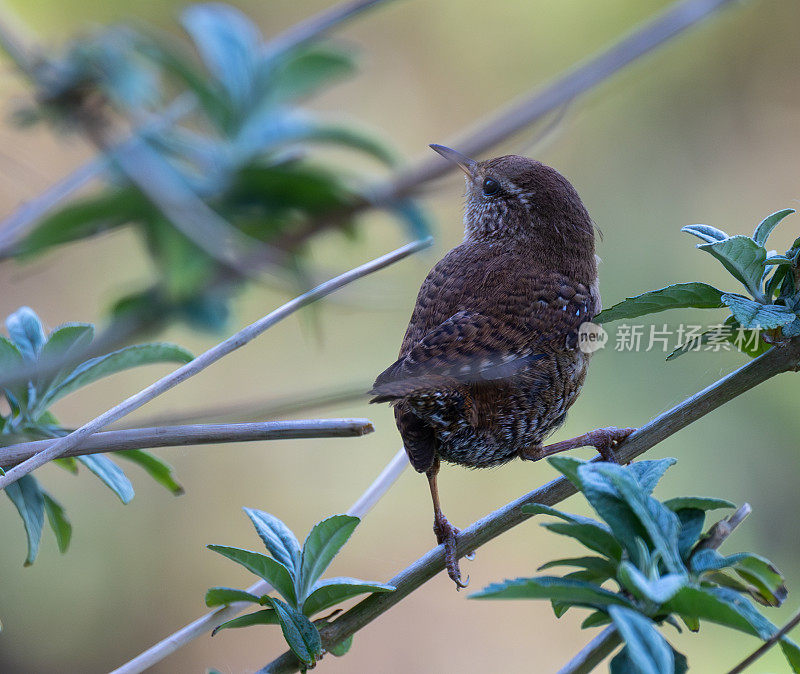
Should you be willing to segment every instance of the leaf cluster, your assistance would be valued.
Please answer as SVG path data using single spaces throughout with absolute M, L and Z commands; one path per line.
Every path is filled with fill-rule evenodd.
M 233 602 L 246 601 L 267 608 L 235 618 L 219 625 L 214 631 L 260 624 L 279 624 L 289 646 L 304 665 L 313 666 L 323 653 L 319 632 L 311 617 L 353 597 L 366 593 L 389 592 L 394 590 L 393 586 L 347 577 L 319 579 L 351 535 L 360 521 L 358 517 L 346 515 L 334 515 L 319 522 L 311 531 L 302 546 L 291 530 L 277 517 L 260 510 L 245 508 L 246 513 L 271 556 L 239 548 L 219 545 L 208 545 L 210 549 L 236 562 L 270 584 L 281 598 L 266 594 L 258 596 L 245 591 L 226 587 L 213 587 L 206 592 L 206 604 L 211 607 L 227 605 Z M 352 637 L 331 651 L 336 655 L 345 655 L 352 641 Z
M 601 312 L 595 319 L 598 323 L 634 318 L 675 308 L 728 308 L 731 312 L 724 323 L 726 331 L 709 330 L 679 346 L 666 360 L 671 360 L 689 351 L 694 351 L 717 337 L 726 340 L 751 357 L 759 356 L 775 342 L 800 335 L 800 267 L 800 238 L 783 254 L 766 250 L 766 243 L 771 231 L 786 217 L 794 213 L 794 209 L 783 209 L 768 216 L 757 225 L 752 236 L 731 235 L 708 225 L 687 225 L 681 230 L 699 238 L 704 242 L 696 246 L 716 258 L 745 289 L 747 294 L 726 292 L 708 284 L 699 282 L 680 283 L 629 298 Z
M 391 166 L 397 161 L 394 152 L 373 133 L 307 110 L 305 102 L 326 88 L 356 73 L 356 63 L 350 51 L 317 41 L 276 51 L 270 48 L 255 24 L 238 9 L 221 3 L 190 5 L 181 16 L 192 47 L 176 42 L 174 36 L 115 27 L 75 43 L 62 58 L 46 62 L 41 68 L 39 107 L 54 108 L 62 116 L 74 116 L 75 100 L 84 101 L 92 91 L 115 113 L 133 121 L 166 115 L 167 99 L 179 93 L 195 101 L 194 112 L 184 122 L 164 125 L 146 124 L 135 140 L 164 185 L 189 191 L 233 227 L 242 241 L 281 247 L 280 270 L 303 286 L 306 277 L 303 241 L 315 231 L 311 224 L 329 216 L 345 234 L 356 234 L 351 214 L 336 220 L 367 198 L 361 180 L 336 167 L 308 158 L 308 147 L 323 144 L 351 150 Z M 159 276 L 155 286 L 119 300 L 114 311 L 125 316 L 181 318 L 200 328 L 220 329 L 227 317 L 229 293 L 222 281 L 241 274 L 192 240 L 124 173 L 115 171 L 108 186 L 95 195 L 74 202 L 42 219 L 14 251 L 23 258 L 124 226 L 135 226 Z M 427 231 L 427 220 L 412 202 L 402 202 L 392 209 L 416 234 Z
M 69 433 L 51 412 L 50 407 L 61 398 L 100 379 L 134 367 L 163 362 L 186 363 L 194 357 L 184 349 L 171 343 L 154 343 L 133 345 L 83 361 L 94 337 L 94 326 L 86 323 L 66 323 L 47 333 L 35 311 L 23 306 L 6 319 L 8 338 L 0 335 L 0 369 L 7 381 L 0 388 L 9 410 L 7 415 L 0 414 L 0 446 L 8 446 L 21 442 L 60 437 Z M 33 564 L 38 552 L 45 516 L 55 534 L 59 549 L 65 553 L 70 541 L 72 528 L 62 506 L 46 491 L 31 474 L 6 487 L 5 492 L 21 515 L 27 535 L 28 550 L 25 565 Z M 133 487 L 121 468 L 110 458 L 101 454 L 56 459 L 56 464 L 76 474 L 80 463 L 94 474 L 126 504 L 134 497 Z M 140 466 L 157 481 L 175 494 L 182 494 L 182 488 L 173 478 L 170 466 L 146 451 L 137 449 L 118 452 L 119 456 Z
M 654 487 L 675 459 L 641 461 L 626 467 L 605 462 L 585 462 L 569 457 L 552 457 L 549 461 L 574 484 L 599 516 L 599 520 L 567 513 L 542 505 L 524 506 L 524 513 L 550 515 L 560 520 L 542 525 L 554 533 L 573 538 L 590 551 L 589 555 L 553 560 L 539 568 L 572 567 L 579 569 L 561 576 L 540 576 L 503 581 L 489 586 L 471 597 L 482 599 L 549 599 L 558 618 L 573 606 L 591 610 L 581 628 L 613 624 L 625 644 L 611 662 L 611 674 L 634 672 L 649 674 L 681 674 L 688 669 L 685 656 L 674 650 L 657 628 L 668 623 L 680 631 L 680 623 L 695 633 L 703 621 L 719 624 L 766 640 L 778 631 L 754 606 L 751 600 L 765 606 L 779 606 L 787 596 L 782 575 L 769 560 L 750 552 L 722 556 L 703 532 L 706 511 L 735 507 L 730 501 L 705 497 L 677 497 L 662 502 L 651 496 Z M 800 672 L 800 648 L 786 636 L 779 641 L 793 672 Z

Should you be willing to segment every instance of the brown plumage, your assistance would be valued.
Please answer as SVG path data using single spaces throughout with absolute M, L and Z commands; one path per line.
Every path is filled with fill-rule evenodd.
M 397 361 L 376 378 L 372 402 L 391 402 L 409 459 L 416 470 L 428 474 L 434 503 L 436 540 L 445 544 L 448 570 L 458 587 L 462 587 L 455 545 L 457 530 L 448 523 L 439 506 L 436 479 L 440 460 L 472 467 L 496 466 L 519 456 L 533 460 L 575 446 L 594 445 L 609 457 L 611 445 L 629 434 L 631 429 L 604 429 L 546 448 L 541 445 L 545 438 L 562 424 L 584 381 L 589 356 L 577 348 L 578 328 L 601 311 L 593 223 L 573 186 L 557 171 L 539 162 L 519 156 L 505 156 L 478 163 L 448 148 L 432 146 L 438 153 L 459 164 L 466 174 L 467 192 L 464 239 L 433 268 L 422 285 Z

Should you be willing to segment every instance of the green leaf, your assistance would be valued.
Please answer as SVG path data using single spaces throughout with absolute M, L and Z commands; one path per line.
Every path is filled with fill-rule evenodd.
M 608 624 L 612 621 L 606 612 L 598 610 L 590 614 L 581 624 L 581 629 L 586 629 L 600 626 Z
M 329 647 L 328 650 L 331 654 L 337 657 L 341 657 L 345 655 L 350 649 L 352 645 L 353 641 L 353 635 L 350 636 L 341 641 L 340 642 Z
M 135 494 L 132 485 L 121 469 L 109 458 L 101 454 L 90 454 L 77 457 L 78 461 L 83 464 L 116 494 L 125 505 L 132 500 Z
M 278 614 L 272 608 L 259 611 L 241 616 L 225 622 L 216 627 L 212 632 L 212 637 L 220 631 L 224 629 L 239 628 L 255 625 L 262 625 L 279 624 Z
M 768 559 L 752 553 L 742 553 L 734 556 L 735 560 L 732 565 L 733 570 L 744 580 L 754 586 L 764 603 L 770 606 L 781 606 L 787 595 L 787 590 L 784 584 L 784 577 L 780 572 Z
M 541 525 L 553 532 L 574 538 L 586 547 L 613 560 L 620 561 L 622 554 L 622 548 L 612 534 L 597 526 L 588 524 L 563 522 L 556 522 Z
M 709 253 L 721 262 L 728 271 L 747 288 L 750 293 L 757 299 L 760 295 L 760 282 L 763 274 L 766 257 L 766 250 L 751 238 L 741 235 L 736 235 L 722 241 L 704 244 L 698 244 L 698 248 Z
M 688 225 L 681 228 L 681 231 L 694 235 L 708 243 L 712 243 L 729 238 L 727 234 L 721 230 L 708 225 L 700 224 L 696 224 L 692 225 Z
M 22 518 L 27 538 L 27 555 L 24 566 L 32 565 L 37 556 L 42 533 L 45 511 L 44 498 L 35 478 L 30 475 L 25 475 L 15 482 L 10 484 L 5 488 L 5 492 L 16 508 Z
M 265 599 L 270 603 L 277 613 L 284 636 L 289 646 L 301 662 L 309 666 L 313 665 L 322 656 L 322 643 L 316 626 L 304 615 L 276 598 L 266 597 Z
M 664 604 L 664 610 L 726 626 L 758 637 L 764 640 L 769 638 L 776 628 L 758 613 L 750 602 L 734 591 L 723 588 L 704 588 L 685 586 L 670 600 Z
M 563 512 L 549 506 L 537 503 L 522 505 L 521 512 L 534 515 L 541 514 L 552 515 L 570 523 L 587 524 L 595 526 L 608 533 L 611 531 L 608 526 L 598 521 L 591 518 L 579 515 Z
M 353 75 L 356 71 L 356 65 L 351 54 L 343 50 L 321 45 L 312 45 L 306 48 L 294 50 L 282 58 L 270 74 L 269 91 L 271 103 L 278 104 L 304 98 L 319 91 L 322 87 Z
M 675 514 L 653 498 L 644 493 L 633 475 L 622 466 L 606 463 L 587 463 L 578 469 L 585 486 L 589 477 L 599 473 L 607 479 L 617 491 L 646 531 L 649 538 L 655 548 L 661 555 L 663 561 L 669 571 L 679 574 L 684 568 L 678 550 L 678 538 L 679 522 Z M 627 515 L 612 506 L 600 513 L 614 530 L 613 520 L 623 525 L 620 531 L 628 530 Z M 589 490 L 585 488 L 584 492 L 595 509 L 601 501 L 590 496 Z
M 194 4 L 184 10 L 181 17 L 185 29 L 191 36 L 207 69 L 226 90 L 237 107 L 241 109 L 250 101 L 257 71 L 257 60 L 260 52 L 261 34 L 253 22 L 241 11 L 228 5 L 218 4 Z
M 666 471 L 669 468 L 678 461 L 674 458 L 665 458 L 657 460 L 643 460 L 632 463 L 628 465 L 628 469 L 634 474 L 641 488 L 649 494 L 651 493 Z
M 605 578 L 611 578 L 615 576 L 616 572 L 616 567 L 606 557 L 587 556 L 582 557 L 568 558 L 557 559 L 550 561 L 538 567 L 537 571 L 541 571 L 552 568 L 562 566 L 583 568 Z
M 71 540 L 72 530 L 72 526 L 65 514 L 64 508 L 47 492 L 40 489 L 42 495 L 45 512 L 50 526 L 54 533 L 59 551 L 63 554 L 67 551 Z
M 49 248 L 73 241 L 86 238 L 142 218 L 153 212 L 154 207 L 147 200 L 138 189 L 132 186 L 105 190 L 97 196 L 76 201 L 42 219 L 30 233 L 19 243 L 15 252 L 19 255 L 28 256 L 40 253 Z
M 124 370 L 143 365 L 167 362 L 187 363 L 193 359 L 192 354 L 177 345 L 166 343 L 153 343 L 129 346 L 102 356 L 87 360 L 76 368 L 59 383 L 49 390 L 41 402 L 39 406 L 49 407 L 57 400 L 74 391 L 107 376 Z
M 318 523 L 312 530 L 304 542 L 301 558 L 301 571 L 299 581 L 299 598 L 302 602 L 308 595 L 312 587 L 325 571 L 335 556 L 350 537 L 359 522 L 359 518 L 347 515 L 334 515 Z
M 707 511 L 724 508 L 736 508 L 735 503 L 724 499 L 709 497 L 696 497 L 688 496 L 686 497 L 676 497 L 665 500 L 663 503 L 669 509 L 676 512 L 683 509 L 694 509 Z
M 238 563 L 251 572 L 270 583 L 291 605 L 296 606 L 297 602 L 293 581 L 288 569 L 281 563 L 263 554 L 238 548 L 211 544 L 206 547 L 216 552 Z
M 398 165 L 398 155 L 385 143 L 378 137 L 354 126 L 348 126 L 340 124 L 332 124 L 317 121 L 309 125 L 297 140 L 303 140 L 309 142 L 330 143 L 356 150 L 368 155 L 390 167 Z
M 184 488 L 173 478 L 173 467 L 158 457 L 142 449 L 133 449 L 131 450 L 116 451 L 116 455 L 122 458 L 138 465 L 159 484 L 163 486 L 174 495 L 178 496 L 184 494 Z
M 795 314 L 785 306 L 772 304 L 766 305 L 735 294 L 722 294 L 722 300 L 729 308 L 740 325 L 747 329 L 771 329 L 792 323 L 795 319 Z
M 619 606 L 609 606 L 608 610 L 613 623 L 625 642 L 625 657 L 634 665 L 634 669 L 620 669 L 612 664 L 610 671 L 615 674 L 626 671 L 641 674 L 673 674 L 675 667 L 673 652 L 671 647 L 659 632 L 654 622 L 649 618 L 634 610 Z
M 6 326 L 11 340 L 25 360 L 36 361 L 40 351 L 46 341 L 45 333 L 40 319 L 30 307 L 23 306 L 6 318 Z
M 701 535 L 705 520 L 705 512 L 698 508 L 670 508 L 675 512 L 680 522 L 680 526 L 678 538 L 678 547 L 681 558 L 685 561 L 689 558 L 691 551 Z
M 394 591 L 394 587 L 386 584 L 376 583 L 345 577 L 338 577 L 317 582 L 303 604 L 303 614 L 311 616 L 344 601 L 356 596 L 367 593 L 382 593 Z
M 756 228 L 753 235 L 755 242 L 761 245 L 765 244 L 771 232 L 780 221 L 789 215 L 795 213 L 795 209 L 782 209 L 766 217 Z
M 205 597 L 206 606 L 211 607 L 228 605 L 232 603 L 245 601 L 255 603 L 261 603 L 259 597 L 243 590 L 225 587 L 214 587 L 207 590 Z
M 48 374 L 40 373 L 37 379 L 37 390 L 40 396 L 44 395 L 49 387 L 62 376 L 62 373 L 75 366 L 76 362 L 70 362 L 70 356 L 77 357 L 88 347 L 94 336 L 94 325 L 82 323 L 69 323 L 60 326 L 51 332 L 41 351 L 39 361 L 48 366 L 54 363 L 58 363 L 62 366 L 56 371 Z
M 292 577 L 295 581 L 300 570 L 301 554 L 301 547 L 293 532 L 278 518 L 266 512 L 249 508 L 243 509 L 252 522 L 260 538 L 271 555 L 288 569 Z
M 647 577 L 631 563 L 626 560 L 620 564 L 617 570 L 617 576 L 622 585 L 637 596 L 659 605 L 664 603 L 674 596 L 677 591 L 687 583 L 688 579 L 685 574 L 669 574 L 653 579 Z
M 671 309 L 684 308 L 719 308 L 723 306 L 721 298 L 723 292 L 705 283 L 693 282 L 673 285 L 626 299 L 609 308 L 604 310 L 593 319 L 595 323 L 605 323 L 622 319 L 630 319 Z
M 479 592 L 469 595 L 469 598 L 480 599 L 546 599 L 567 602 L 573 605 L 594 608 L 601 608 L 613 605 L 620 605 L 634 608 L 633 604 L 622 595 L 614 593 L 595 584 L 584 581 L 547 576 L 531 578 L 519 578 L 489 585 Z
M 8 374 L 18 371 L 24 366 L 24 360 L 18 348 L 7 338 L 0 336 L 0 370 L 1 376 L 8 376 Z M 27 402 L 28 393 L 25 381 L 3 386 L 3 390 L 9 398 L 9 403 L 24 406 Z

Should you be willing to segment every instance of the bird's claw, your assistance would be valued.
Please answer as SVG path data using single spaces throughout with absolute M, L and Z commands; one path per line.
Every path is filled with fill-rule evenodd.
M 607 427 L 591 432 L 596 434 L 596 440 L 594 446 L 603 459 L 605 461 L 619 464 L 620 462 L 614 449 L 618 444 L 624 440 L 636 430 L 635 428 L 625 428 Z
M 436 518 L 434 522 L 434 530 L 438 543 L 444 545 L 445 551 L 445 562 L 448 575 L 455 584 L 458 590 L 468 587 L 469 582 L 469 575 L 465 581 L 462 581 L 457 551 L 457 536 L 461 531 L 451 524 L 443 515 L 441 518 Z M 474 559 L 475 554 L 474 551 L 464 556 L 470 559 Z

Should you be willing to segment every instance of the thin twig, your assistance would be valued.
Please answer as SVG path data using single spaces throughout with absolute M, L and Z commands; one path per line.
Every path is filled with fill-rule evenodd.
M 317 38 L 346 21 L 367 10 L 387 1 L 388 0 L 353 0 L 349 2 L 343 2 L 293 25 L 281 33 L 269 40 L 265 48 L 265 54 L 275 54 L 287 51 Z
M 629 462 L 673 434 L 729 401 L 778 374 L 796 370 L 800 361 L 800 339 L 777 346 L 655 418 L 635 432 L 615 450 L 621 462 Z M 440 544 L 387 582 L 397 588 L 391 593 L 371 595 L 331 622 L 320 627 L 323 647 L 328 649 L 350 636 L 390 609 L 445 568 L 444 548 Z M 559 478 L 521 497 L 479 520 L 461 532 L 457 540 L 457 552 L 461 557 L 532 517 L 521 510 L 523 506 L 536 503 L 553 506 L 577 492 L 574 487 L 566 478 Z M 301 667 L 299 662 L 291 651 L 287 651 L 262 669 L 259 674 L 273 674 L 296 671 Z
M 615 626 L 611 625 L 597 635 L 562 668 L 556 674 L 588 674 L 608 656 L 621 642 L 621 637 Z
M 206 424 L 141 428 L 100 432 L 90 436 L 83 443 L 64 453 L 62 457 L 150 448 L 269 440 L 350 437 L 360 436 L 373 432 L 374 428 L 368 419 L 344 419 L 317 419 L 228 424 Z M 53 445 L 57 439 L 46 439 L 36 441 L 24 442 L 0 448 L 0 466 L 12 467 Z
M 267 420 L 281 418 L 310 410 L 318 410 L 360 400 L 364 401 L 371 386 L 371 382 L 364 383 L 316 392 L 284 396 L 262 400 L 243 400 L 223 405 L 217 405 L 149 416 L 144 418 L 139 417 L 128 424 L 115 424 L 114 428 L 132 428 L 137 427 L 197 423 L 195 422 L 234 423 L 240 421 L 259 419 Z
M 726 674 L 739 674 L 761 657 L 785 636 L 796 626 L 800 623 L 800 610 L 793 615 L 793 616 L 783 627 L 774 634 L 749 656 L 733 668 Z
M 236 602 L 217 610 L 210 612 L 185 626 L 115 670 L 110 674 L 138 674 L 154 665 L 200 636 L 211 631 L 224 622 L 231 619 L 244 610 L 253 606 L 247 602 Z M 402 448 L 392 459 L 368 488 L 346 513 L 363 519 L 400 476 L 408 464 L 406 453 Z M 272 587 L 264 581 L 259 581 L 246 590 L 257 597 L 271 592 Z
M 58 457 L 81 444 L 91 435 L 114 421 L 118 420 L 186 380 L 204 370 L 212 364 L 248 343 L 278 322 L 303 307 L 366 275 L 383 268 L 430 245 L 431 238 L 411 243 L 334 278 L 299 296 L 220 343 L 171 373 L 57 441 L 47 448 L 0 476 L 0 490 L 5 488 L 33 470 Z

